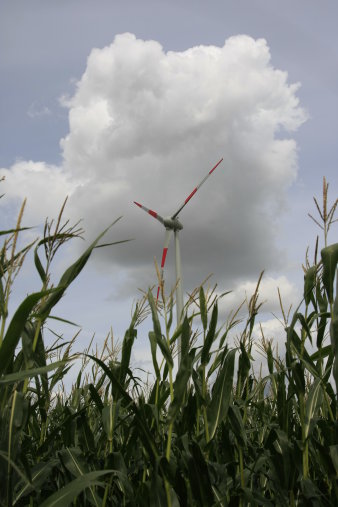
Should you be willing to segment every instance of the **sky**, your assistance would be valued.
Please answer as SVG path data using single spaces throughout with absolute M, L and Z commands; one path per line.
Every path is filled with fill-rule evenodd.
M 165 216 L 172 214 L 221 157 L 225 159 L 179 215 L 184 227 L 180 235 L 184 290 L 189 292 L 212 273 L 211 284 L 217 283 L 219 292 L 233 290 L 221 307 L 222 316 L 253 291 L 261 270 L 265 270 L 261 288 L 267 329 L 276 334 L 272 312 L 277 313 L 277 286 L 287 304 L 298 305 L 302 290 L 302 266 L 307 245 L 311 256 L 318 229 L 306 214 L 315 212 L 312 196 L 320 198 L 323 176 L 327 177 L 332 202 L 337 196 L 338 66 L 337 1 L 222 0 L 207 1 L 123 0 L 0 0 L 0 175 L 6 178 L 2 184 L 1 225 L 13 225 L 20 202 L 27 196 L 25 225 L 34 225 L 38 234 L 46 216 L 55 217 L 65 197 L 69 197 L 65 214 L 72 222 L 82 218 L 87 242 L 93 239 L 118 216 L 124 216 L 107 234 L 107 242 L 133 238 L 131 242 L 96 251 L 82 276 L 74 284 L 58 308 L 59 316 L 78 322 L 84 328 L 79 339 L 85 343 L 94 332 L 99 343 L 111 327 L 119 339 L 128 326 L 132 302 L 139 297 L 139 290 L 156 284 L 154 257 L 160 262 L 165 229 L 133 204 L 135 200 Z M 31 263 L 18 283 L 13 302 L 40 286 Z M 55 260 L 55 279 L 86 246 L 79 239 Z M 134 354 L 135 362 L 147 364 L 150 355 L 146 334 L 139 337 Z M 175 284 L 174 249 L 170 244 L 165 275 L 168 291 Z M 337 229 L 332 227 L 331 241 L 336 243 Z

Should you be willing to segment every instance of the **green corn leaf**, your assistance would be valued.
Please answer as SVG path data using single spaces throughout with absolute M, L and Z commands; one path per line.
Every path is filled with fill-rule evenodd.
M 247 438 L 243 421 L 241 413 L 239 409 L 236 405 L 229 406 L 228 415 L 231 427 L 240 445 L 246 447 L 247 443 Z
M 316 289 L 316 298 L 319 308 L 321 314 L 323 314 L 327 311 L 327 307 L 328 303 L 325 293 L 325 290 L 322 290 L 320 280 L 321 279 L 317 278 Z
M 323 272 L 322 277 L 323 283 L 325 287 L 329 302 L 333 304 L 333 299 L 334 289 L 333 291 L 334 280 L 336 273 L 338 261 L 338 242 L 325 248 L 321 250 L 321 254 L 323 266 Z
M 305 383 L 304 372 L 302 366 L 300 362 L 297 362 L 294 366 L 292 370 L 292 377 L 294 381 L 298 395 L 302 394 L 303 396 L 305 393 Z
M 297 354 L 300 360 L 306 367 L 315 378 L 318 378 L 320 374 L 316 365 L 312 359 L 311 358 L 306 349 L 302 347 L 302 344 L 300 339 L 297 334 L 294 332 L 292 333 L 292 337 L 291 339 Z
M 0 349 L 0 374 L 4 373 L 8 365 L 13 359 L 15 351 L 22 333 L 25 327 L 28 318 L 32 310 L 41 299 L 47 296 L 51 296 L 55 294 L 59 294 L 62 290 L 61 287 L 31 294 L 22 302 L 16 311 L 9 325 Z
M 62 297 L 64 293 L 71 283 L 72 283 L 82 270 L 86 264 L 94 249 L 100 240 L 107 232 L 121 217 L 116 220 L 103 231 L 87 249 L 64 273 L 61 277 L 58 286 L 59 291 L 54 294 L 51 294 L 40 310 L 41 316 L 48 315 L 50 311 L 57 303 Z
M 315 286 L 316 280 L 316 278 L 317 266 L 312 266 L 306 270 L 304 277 L 304 299 L 307 306 L 311 300 L 314 304 L 315 307 L 315 302 L 313 294 L 313 290 Z
M 336 288 L 336 295 L 335 300 L 332 306 L 332 313 L 330 327 L 330 332 L 331 344 L 334 356 L 333 372 L 333 376 L 335 380 L 336 386 L 337 391 L 338 389 L 338 275 L 337 273 Z
M 312 361 L 316 361 L 320 359 L 324 359 L 325 357 L 329 356 L 332 350 L 332 349 L 331 345 L 326 345 L 328 346 L 323 347 L 315 352 L 310 357 Z
M 141 413 L 134 401 L 121 385 L 118 380 L 115 376 L 111 369 L 109 369 L 105 363 L 95 356 L 84 354 L 90 358 L 100 366 L 107 376 L 111 382 L 112 386 L 120 395 L 126 403 L 134 413 L 138 424 L 138 428 L 140 435 L 140 437 L 148 451 L 150 456 L 155 460 L 158 458 L 158 455 L 155 443 L 151 434 L 150 433 L 146 423 L 143 418 Z
M 321 395 L 322 392 L 321 387 L 321 380 L 317 378 L 311 387 L 309 391 L 308 396 L 306 402 L 305 413 L 304 434 L 306 439 L 308 437 L 310 426 L 311 421 L 315 415 L 316 412 L 321 403 L 322 396 Z
M 91 382 L 88 387 L 89 387 L 89 390 L 92 401 L 93 401 L 98 409 L 98 410 L 102 411 L 102 410 L 104 406 L 102 402 L 101 398 L 97 390 Z
M 41 375 L 65 365 L 67 361 L 57 361 L 42 367 L 33 368 L 28 370 L 22 370 L 11 374 L 3 375 L 0 379 L 0 384 L 10 384 L 18 382 L 23 380 L 27 378 L 35 377 L 36 376 Z M 71 361 L 75 358 L 69 358 L 69 361 Z
M 207 309 L 206 305 L 205 296 L 203 288 L 203 286 L 200 287 L 199 296 L 200 307 L 201 317 L 202 323 L 204 331 L 205 332 L 207 328 Z
M 212 315 L 209 327 L 204 343 L 202 350 L 201 357 L 201 364 L 204 365 L 208 364 L 208 363 L 210 359 L 210 350 L 213 342 L 214 342 L 216 335 L 216 328 L 218 316 L 218 306 L 216 302 L 213 308 Z
M 170 423 L 175 419 L 183 403 L 184 398 L 187 388 L 188 383 L 192 372 L 192 367 L 194 359 L 195 351 L 194 349 L 188 354 L 182 355 L 180 364 L 179 369 L 176 376 L 173 387 L 174 391 L 174 397 L 172 402 L 170 405 L 168 415 Z
M 149 289 L 148 294 L 148 298 L 151 310 L 154 330 L 156 341 L 168 365 L 172 368 L 174 364 L 170 349 L 167 342 L 162 335 L 161 328 L 155 303 L 151 292 Z
M 90 471 L 84 456 L 79 448 L 68 448 L 68 447 L 62 451 L 61 450 L 60 456 L 62 456 L 62 460 L 64 465 L 75 477 L 82 477 Z M 102 501 L 95 491 L 94 486 L 89 486 L 90 490 L 90 496 L 94 505 L 97 507 L 101 506 Z M 84 416 L 84 414 L 81 415 Z
M 98 486 L 104 486 L 104 483 L 97 480 L 107 474 L 114 473 L 114 470 L 100 470 L 86 473 L 75 479 L 62 488 L 58 491 L 53 494 L 40 505 L 40 507 L 65 507 L 69 506 L 74 499 L 84 490 L 89 487 Z
M 232 394 L 234 367 L 236 348 L 223 355 L 223 363 L 220 369 L 212 391 L 212 398 L 210 404 L 207 408 L 207 414 L 209 429 L 209 433 L 210 439 L 212 439 L 218 426 L 226 417 Z
M 21 473 L 20 476 L 23 479 L 20 483 L 18 488 L 16 488 L 15 494 L 15 498 L 13 498 L 13 505 L 14 507 L 21 498 L 26 496 L 34 490 L 38 491 L 42 489 L 43 484 L 47 482 L 53 470 L 60 462 L 56 459 L 50 458 L 47 463 L 43 462 L 37 464 L 31 471 L 31 482 L 29 482 Z M 16 469 L 17 473 L 19 471 Z
M 240 350 L 241 352 L 239 356 L 238 363 L 238 394 L 241 395 L 251 366 L 250 356 L 243 343 L 241 341 L 240 344 Z M 239 392 L 239 388 L 241 385 L 241 392 Z
M 26 230 L 29 230 L 33 228 L 31 227 L 23 227 L 21 228 L 5 230 L 0 231 L 0 236 L 9 234 L 16 233 Z M 1 195 L 0 197 L 2 197 Z
M 178 337 L 182 335 L 182 331 L 183 321 L 175 330 L 171 338 L 170 339 L 170 345 L 173 345 L 176 341 Z M 190 326 L 193 320 L 194 316 L 195 315 L 190 315 L 189 318 L 186 314 L 185 317 L 186 318 L 187 318 Z
M 49 314 L 48 319 L 50 319 L 55 320 L 59 322 L 65 323 L 69 325 L 71 325 L 76 327 L 80 327 L 82 326 L 69 320 L 54 316 L 50 315 Z M 34 315 L 34 317 L 39 317 L 36 315 Z
M 190 455 L 188 462 L 188 475 L 192 493 L 197 506 L 202 507 L 214 505 L 214 498 L 207 464 L 198 444 L 193 441 L 190 445 L 191 457 Z
M 185 357 L 187 355 L 189 351 L 190 333 L 190 327 L 188 318 L 185 315 L 182 325 L 181 346 L 181 357 Z
M 159 381 L 160 376 L 160 372 L 157 361 L 156 355 L 156 351 L 157 345 L 156 336 L 154 332 L 152 331 L 149 332 L 149 337 L 151 348 L 152 359 L 154 368 L 156 375 L 156 377 Z
M 331 445 L 329 448 L 330 456 L 336 472 L 337 475 L 338 473 L 338 445 Z
M 137 330 L 132 328 L 131 328 L 126 331 L 123 341 L 121 357 L 120 374 L 119 380 L 122 386 L 123 384 L 124 386 L 127 373 L 129 367 L 132 347 L 135 339 L 137 335 Z
M 158 339 L 162 337 L 162 335 L 161 328 L 158 316 L 157 308 L 156 307 L 153 296 L 151 291 L 149 289 L 148 294 L 148 299 L 151 310 L 153 323 L 154 331 L 157 340 Z
M 159 337 L 159 336 L 155 334 L 156 339 L 160 349 L 168 365 L 172 368 L 173 368 L 174 364 L 171 352 L 168 345 L 166 341 L 163 337 Z
M 269 341 L 267 345 L 267 349 L 266 351 L 267 357 L 268 369 L 270 374 L 273 374 L 273 356 L 271 344 Z
M 120 400 L 116 403 L 109 403 L 109 405 L 105 406 L 102 411 L 102 421 L 104 429 L 109 440 L 112 440 L 115 421 L 117 419 L 121 400 Z
M 0 450 L 0 456 L 1 460 L 4 460 L 7 464 L 7 468 L 13 468 L 19 477 L 21 478 L 20 485 L 25 484 L 24 488 L 29 489 L 29 488 L 34 489 L 31 487 L 31 483 L 28 477 L 26 477 L 22 471 L 14 461 L 9 457 L 8 453 L 3 452 L 5 451 Z M 15 505 L 17 498 L 13 500 L 13 505 Z

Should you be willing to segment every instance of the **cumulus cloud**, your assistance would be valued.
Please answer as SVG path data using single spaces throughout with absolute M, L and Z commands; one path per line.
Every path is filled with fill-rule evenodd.
M 32 218 L 36 222 L 46 215 L 52 215 L 66 194 L 70 195 L 68 213 L 75 219 L 83 217 L 87 236 L 93 237 L 118 215 L 124 215 L 123 228 L 126 237 L 135 237 L 134 243 L 113 251 L 101 252 L 100 262 L 114 263 L 124 270 L 127 291 L 157 282 L 152 262 L 154 254 L 160 258 L 164 234 L 159 223 L 131 204 L 135 199 L 163 215 L 172 214 L 180 203 L 218 160 L 224 156 L 223 163 L 184 210 L 180 218 L 184 226 L 181 243 L 184 268 L 183 277 L 187 288 L 197 285 L 212 271 L 217 279 L 230 285 L 248 278 L 256 279 L 261 269 L 278 268 L 275 241 L 278 214 L 283 210 L 287 188 L 293 183 L 297 173 L 297 147 L 292 135 L 307 118 L 297 99 L 298 84 L 289 84 L 287 73 L 273 67 L 268 46 L 265 40 L 242 35 L 229 38 L 222 47 L 210 46 L 197 46 L 181 52 L 165 51 L 158 42 L 141 40 L 129 33 L 117 36 L 111 45 L 101 49 L 93 49 L 88 58 L 86 70 L 77 84 L 75 94 L 62 102 L 69 110 L 69 132 L 60 142 L 63 158 L 62 167 L 50 166 L 44 163 L 20 162 L 0 171 L 0 175 L 6 174 L 7 202 L 27 195 Z M 173 283 L 173 257 L 168 257 L 168 281 Z
M 301 295 L 296 285 L 291 282 L 283 275 L 278 277 L 264 276 L 261 281 L 258 292 L 258 304 L 262 303 L 260 313 L 279 314 L 281 313 L 278 291 L 279 290 L 284 311 L 287 313 L 290 307 L 295 308 L 301 299 Z M 256 289 L 257 281 L 252 281 L 248 280 L 235 286 L 233 291 L 221 299 L 220 310 L 224 313 L 238 308 L 243 301 L 249 302 Z M 246 313 L 247 305 L 243 305 L 243 312 Z

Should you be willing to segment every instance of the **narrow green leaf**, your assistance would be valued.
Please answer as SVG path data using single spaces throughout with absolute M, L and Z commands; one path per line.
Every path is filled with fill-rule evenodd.
M 45 366 L 41 367 L 34 368 L 27 370 L 22 370 L 11 374 L 3 375 L 0 379 L 0 384 L 9 384 L 21 381 L 25 379 L 37 376 L 46 373 L 66 364 L 66 361 L 56 361 L 58 362 L 51 363 Z M 73 360 L 75 358 L 69 358 L 69 361 Z
M 26 322 L 34 306 L 43 298 L 49 295 L 58 294 L 63 288 L 57 288 L 32 294 L 25 298 L 16 311 L 9 325 L 0 349 L 0 374 L 4 373 L 8 365 L 13 359 L 15 350 L 17 346 L 22 333 L 26 324 Z
M 207 414 L 209 429 L 209 433 L 210 439 L 212 439 L 218 426 L 226 417 L 232 394 L 234 367 L 236 348 L 224 354 L 223 364 L 220 369 L 212 391 L 212 398 L 210 404 L 207 408 Z
M 32 229 L 32 227 L 21 227 L 23 228 L 12 229 L 0 231 L 0 236 L 19 232 L 26 230 Z M 2 197 L 1 195 L 0 197 Z
M 58 491 L 53 494 L 39 506 L 41 507 L 66 507 L 85 489 L 92 486 L 104 486 L 104 484 L 98 481 L 99 478 L 111 473 L 114 473 L 114 470 L 102 470 L 98 471 L 89 472 L 78 477 L 69 483 Z
M 325 358 L 326 357 L 331 353 L 332 349 L 331 345 L 328 345 L 318 350 L 310 356 L 311 360 L 314 361 Z
M 214 342 L 216 335 L 216 328 L 218 316 L 218 306 L 216 302 L 213 308 L 212 315 L 209 327 L 204 343 L 202 350 L 201 357 L 201 364 L 204 365 L 208 364 L 208 363 L 210 359 L 210 350 L 213 342 Z
M 205 333 L 207 326 L 207 309 L 206 305 L 205 296 L 203 288 L 203 286 L 200 287 L 199 296 L 200 308 L 202 324 Z

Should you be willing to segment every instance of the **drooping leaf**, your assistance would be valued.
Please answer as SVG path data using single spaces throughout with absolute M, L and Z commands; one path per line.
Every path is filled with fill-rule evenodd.
M 333 304 L 334 289 L 333 291 L 334 280 L 336 273 L 338 261 L 338 242 L 325 248 L 321 250 L 321 254 L 323 266 L 323 271 L 322 278 L 324 286 L 325 287 L 329 302 Z
M 56 492 L 54 493 L 39 506 L 42 507 L 66 507 L 84 490 L 89 487 L 96 486 L 104 486 L 104 483 L 97 480 L 107 474 L 114 473 L 114 470 L 101 470 L 99 471 L 95 471 L 89 472 L 78 477 Z

